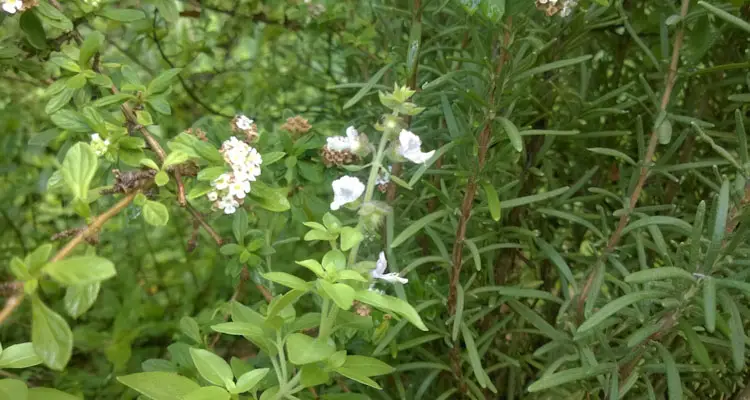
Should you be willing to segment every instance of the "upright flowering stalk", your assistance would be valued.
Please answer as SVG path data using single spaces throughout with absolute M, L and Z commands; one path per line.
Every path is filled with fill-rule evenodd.
M 251 182 L 254 182 L 261 173 L 262 158 L 256 149 L 233 136 L 223 143 L 220 151 L 223 155 L 226 163 L 230 165 L 232 171 L 223 174 L 211 182 L 213 190 L 207 193 L 207 198 L 214 203 L 214 207 L 223 210 L 225 214 L 233 214 L 244 201 L 245 197 L 251 190 Z

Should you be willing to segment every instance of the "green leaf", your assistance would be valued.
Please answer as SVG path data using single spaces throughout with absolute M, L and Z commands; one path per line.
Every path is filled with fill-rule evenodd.
M 173 151 L 169 153 L 163 163 L 163 168 L 166 168 L 170 166 L 180 164 L 186 162 L 190 157 L 189 155 L 181 151 L 177 150 L 178 151 Z
M 365 278 L 358 272 L 348 269 L 350 270 L 346 270 L 338 271 L 336 275 L 336 281 L 345 280 L 352 280 L 362 282 L 367 282 L 369 281 Z
M 145 126 L 149 126 L 154 124 L 153 119 L 151 115 L 148 111 L 142 110 L 141 111 L 137 111 L 135 112 L 136 116 L 136 120 L 138 124 Z
M 172 83 L 182 70 L 181 68 L 175 68 L 166 70 L 161 73 L 149 83 L 148 88 L 148 94 L 154 94 L 163 92 L 168 89 L 169 89 Z
M 618 150 L 607 148 L 588 148 L 587 150 L 597 154 L 605 155 L 614 157 L 626 161 L 629 165 L 635 166 L 636 162 L 632 158 L 626 154 Z
M 333 284 L 321 278 L 318 283 L 324 293 L 334 301 L 338 307 L 344 310 L 347 310 L 351 308 L 355 295 L 355 290 L 346 284 L 340 283 Z
M 504 200 L 500 202 L 501 209 L 508 209 L 533 203 L 542 201 L 556 197 L 561 195 L 565 193 L 570 188 L 566 186 L 548 192 L 544 192 L 532 195 L 515 198 L 514 199 Z
M 169 213 L 166 206 L 159 202 L 147 200 L 143 207 L 143 214 L 145 221 L 151 225 L 158 226 L 162 226 L 166 225 L 169 220 Z
M 376 72 L 360 90 L 348 101 L 344 104 L 343 109 L 347 109 L 351 107 L 360 101 L 373 87 L 383 76 L 394 63 L 389 63 Z
M 513 148 L 518 152 L 523 152 L 523 141 L 517 127 L 508 119 L 504 117 L 497 117 L 497 119 L 500 123 L 507 135 Z
M 266 314 L 267 314 L 266 318 L 269 322 L 274 316 L 281 314 L 283 310 L 295 303 L 300 297 L 306 294 L 307 290 L 300 290 L 294 289 L 289 291 L 283 295 L 279 297 L 274 298 L 269 305 Z
M 611 372 L 615 369 L 615 365 L 610 363 L 604 363 L 593 366 L 574 368 L 559 372 L 544 375 L 538 380 L 529 385 L 528 391 L 533 393 L 538 392 L 559 386 L 565 384 L 605 374 Z
M 172 111 L 170 105 L 163 96 L 149 96 L 146 101 L 149 105 L 156 111 L 161 114 L 166 115 L 171 115 Z
M 28 400 L 28 389 L 26 383 L 20 380 L 14 379 L 2 379 L 0 382 L 0 398 L 4 400 Z
M 64 87 L 63 90 L 56 94 L 50 99 L 45 108 L 45 112 L 50 115 L 53 114 L 69 103 L 76 90 L 68 87 Z
M 683 279 L 693 281 L 695 280 L 692 274 L 678 267 L 658 267 L 660 268 L 655 268 L 633 272 L 625 277 L 625 282 L 630 283 L 643 283 L 669 279 Z
M 325 360 L 337 350 L 326 342 L 319 341 L 306 335 L 299 333 L 293 333 L 287 338 L 286 345 L 288 357 L 290 362 L 296 365 L 304 365 Z
M 730 314 L 729 326 L 731 334 L 730 339 L 732 350 L 732 358 L 735 370 L 739 372 L 743 371 L 745 366 L 745 347 L 746 337 L 743 320 L 739 308 L 731 296 L 723 292 L 719 294 L 723 309 Z
M 61 169 L 61 173 L 66 184 L 76 198 L 86 202 L 91 182 L 96 172 L 98 164 L 97 156 L 87 143 L 79 142 L 69 149 L 63 161 Z
M 36 387 L 37 388 L 30 388 L 29 391 L 27 400 L 80 400 L 80 398 L 61 391 L 56 389 Z
M 150 399 L 155 400 L 179 400 L 201 388 L 198 384 L 187 378 L 171 372 L 143 372 L 117 377 L 119 382 L 135 390 Z
M 261 275 L 268 280 L 285 286 L 294 289 L 305 291 L 311 287 L 309 283 L 293 275 L 287 273 L 281 272 L 269 272 Z
M 95 101 L 91 103 L 91 106 L 98 108 L 105 107 L 109 105 L 116 104 L 120 105 L 133 98 L 132 94 L 122 93 L 118 93 L 100 98 Z
M 236 387 L 229 392 L 236 394 L 243 393 L 251 390 L 268 374 L 269 370 L 268 368 L 262 368 L 249 371 L 241 375 L 237 380 Z
M 233 374 L 231 368 L 227 362 L 217 355 L 207 350 L 192 348 L 190 350 L 191 357 L 200 375 L 210 383 L 220 386 L 227 386 L 229 383 L 233 383 Z
M 556 267 L 561 277 L 563 277 L 568 285 L 572 287 L 573 291 L 577 293 L 578 290 L 575 279 L 570 268 L 561 255 L 547 242 L 540 238 L 536 238 L 537 245 L 540 249 Z
M 686 338 L 694 358 L 703 366 L 707 368 L 709 372 L 713 368 L 708 351 L 705 346 L 691 326 L 683 320 L 684 321 L 680 321 L 680 328 Z
M 200 328 L 196 320 L 188 316 L 183 316 L 180 320 L 179 324 L 181 332 L 191 339 L 197 343 L 202 343 L 202 338 L 200 332 Z
M 104 258 L 96 256 L 77 256 L 54 262 L 47 264 L 42 270 L 56 281 L 66 286 L 75 285 L 86 285 L 112 278 L 116 275 L 116 271 L 112 262 Z
M 390 247 L 392 249 L 397 247 L 410 238 L 415 235 L 418 231 L 422 229 L 429 224 L 447 215 L 448 215 L 448 210 L 443 210 L 435 212 L 423 217 L 413 223 L 406 228 L 396 237 L 392 240 Z
M 142 158 L 139 163 L 149 168 L 157 171 L 160 169 L 156 163 L 152 160 L 148 158 Z
M 229 392 L 221 387 L 213 386 L 206 386 L 199 389 L 185 396 L 180 400 L 229 400 L 231 396 Z
M 674 217 L 664 216 L 648 216 L 632 222 L 625 227 L 622 231 L 623 236 L 632 231 L 638 229 L 650 226 L 651 225 L 662 225 L 673 226 L 688 236 L 692 231 L 692 226 L 683 220 Z
M 328 382 L 330 378 L 329 373 L 325 370 L 314 365 L 305 365 L 301 367 L 301 384 L 304 388 L 317 386 Z
M 54 370 L 60 371 L 64 369 L 70 358 L 72 353 L 73 337 L 72 331 L 66 321 L 58 314 L 46 306 L 37 296 L 32 297 L 32 341 L 36 354 L 41 358 L 45 365 Z
M 39 1 L 34 9 L 39 14 L 38 16 L 46 23 L 56 28 L 66 32 L 71 31 L 74 29 L 72 22 L 59 10 L 47 2 Z
M 282 159 L 283 159 L 286 154 L 287 153 L 283 152 L 277 151 L 277 152 L 262 153 L 263 166 L 266 167 Z
M 401 316 L 406 319 L 420 330 L 424 331 L 428 330 L 418 313 L 409 303 L 401 299 L 390 296 L 383 295 L 367 290 L 361 290 L 356 292 L 355 299 L 362 302 L 383 310 L 393 312 Z
M 24 343 L 16 344 L 3 349 L 0 355 L 0 368 L 4 369 L 13 368 L 27 368 L 42 363 L 42 359 L 37 355 L 31 342 Z
M 103 17 L 117 21 L 124 22 L 131 22 L 140 20 L 146 18 L 146 14 L 142 10 L 122 8 L 106 8 L 99 11 L 98 14 Z
M 340 251 L 335 249 L 329 251 L 323 256 L 322 263 L 323 268 L 329 273 L 340 271 L 346 269 L 346 256 Z
M 526 70 L 523 72 L 515 76 L 513 80 L 517 81 L 545 72 L 570 66 L 579 64 L 587 61 L 592 58 L 592 55 L 587 55 L 569 59 L 561 60 L 546 64 Z
M 214 331 L 226 334 L 233 335 L 252 336 L 250 337 L 262 336 L 263 332 L 261 328 L 254 324 L 246 322 L 228 322 L 226 323 L 222 323 L 210 326 Z
M 488 182 L 483 182 L 482 186 L 488 202 L 488 206 L 492 219 L 496 222 L 500 221 L 502 214 L 501 215 L 502 208 L 499 199 L 498 194 L 494 187 Z
M 675 361 L 670 351 L 661 344 L 657 342 L 656 344 L 663 359 L 667 377 L 668 395 L 668 400 L 683 400 L 683 392 L 680 378 Z
M 241 207 L 235 214 L 233 219 L 232 228 L 233 233 L 235 238 L 239 244 L 244 246 L 244 239 L 247 231 L 248 223 L 248 219 L 246 211 Z
M 53 123 L 60 128 L 76 132 L 90 132 L 91 130 L 86 120 L 80 114 L 70 110 L 63 109 L 50 116 Z M 79 143 L 75 145 L 87 145 L 84 143 Z
M 375 358 L 364 356 L 352 355 L 348 355 L 345 360 L 343 366 L 349 370 L 356 370 L 361 374 L 368 377 L 389 374 L 395 371 L 395 368 Z
M 319 277 L 323 278 L 327 275 L 321 264 L 317 260 L 307 259 L 309 260 L 297 261 L 295 263 L 306 268 L 310 270 L 315 273 Z
M 461 324 L 460 328 L 462 335 L 463 341 L 466 347 L 470 365 L 473 371 L 476 380 L 482 388 L 487 388 L 490 379 L 482 366 L 480 356 L 472 335 L 470 331 L 463 322 Z
M 171 23 L 176 23 L 179 18 L 179 12 L 175 4 L 174 0 L 156 0 L 152 3 L 154 3 L 158 9 L 160 14 L 164 17 L 165 20 Z
M 161 170 L 155 175 L 154 180 L 154 182 L 159 186 L 165 186 L 169 181 L 169 177 L 165 170 Z
M 94 30 L 89 33 L 81 45 L 79 55 L 79 63 L 80 67 L 85 70 L 90 68 L 88 64 L 95 53 L 99 51 L 105 39 L 103 34 L 99 32 Z
M 508 305 L 516 312 L 535 327 L 543 334 L 555 340 L 565 340 L 569 337 L 564 333 L 556 329 L 540 316 L 533 310 L 524 304 L 516 300 L 512 299 L 508 301 Z
M 703 287 L 703 297 L 704 311 L 705 327 L 708 332 L 714 332 L 716 324 L 716 280 L 711 277 L 704 278 Z
M 664 292 L 647 290 L 643 291 L 630 293 L 616 299 L 608 303 L 587 319 L 578 327 L 576 334 L 581 334 L 597 326 L 609 317 L 613 315 L 622 309 L 637 302 L 647 300 L 651 300 L 664 297 Z
M 19 20 L 20 27 L 29 43 L 36 49 L 42 50 L 47 48 L 46 35 L 43 25 L 36 13 L 32 12 L 23 12 Z
M 728 213 L 729 207 L 729 180 L 724 180 L 721 187 L 715 210 L 714 223 L 710 245 L 704 259 L 703 271 L 712 271 L 715 262 L 718 258 L 724 241 L 724 237 Z
M 252 186 L 250 194 L 258 203 L 264 209 L 274 212 L 283 212 L 289 210 L 291 207 L 287 195 L 287 188 L 272 188 L 267 186 L 261 182 L 257 181 Z
M 710 12 L 718 17 L 743 30 L 750 33 L 750 23 L 749 23 L 738 17 L 704 1 L 699 1 L 698 4 L 706 9 Z
M 218 167 L 211 167 L 203 169 L 198 173 L 197 178 L 200 181 L 213 181 L 221 175 L 227 172 L 227 170 L 223 165 Z
M 64 305 L 67 313 L 74 318 L 78 318 L 79 317 L 89 310 L 96 300 L 98 296 L 101 284 L 97 282 L 87 284 L 68 286 L 66 292 L 64 299 Z
M 660 144 L 665 145 L 669 144 L 671 140 L 672 136 L 672 131 L 673 131 L 671 122 L 666 118 L 656 129 L 657 137 Z
M 342 367 L 335 368 L 335 371 L 344 376 L 355 381 L 379 390 L 383 389 L 375 382 L 375 381 L 366 376 L 361 374 L 358 370 L 351 370 L 344 366 L 340 366 Z
M 344 251 L 348 251 L 355 245 L 362 241 L 364 237 L 362 233 L 359 229 L 350 227 L 343 227 L 340 233 L 341 249 Z

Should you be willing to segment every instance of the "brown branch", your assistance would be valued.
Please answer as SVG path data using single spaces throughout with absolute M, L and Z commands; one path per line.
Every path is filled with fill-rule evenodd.
M 200 213 L 191 205 L 187 203 L 186 209 L 190 212 L 193 217 L 209 234 L 218 246 L 222 246 L 224 242 L 220 235 L 208 224 Z
M 627 212 L 623 214 L 620 218 L 616 229 L 610 237 L 604 250 L 589 274 L 580 294 L 578 301 L 578 313 L 581 318 L 583 315 L 583 307 L 591 289 L 599 265 L 604 262 L 618 244 L 622 236 L 622 232 L 627 225 L 630 219 L 630 212 L 635 208 L 649 172 L 655 153 L 658 142 L 658 136 L 655 129 L 650 136 L 648 147 L 641 166 L 639 179 L 631 194 Z M 665 79 L 665 89 L 662 96 L 659 111 L 666 111 L 669 104 L 672 92 L 676 81 L 680 50 L 682 46 L 685 32 L 683 23 L 675 37 L 671 61 L 668 72 Z M 681 17 L 684 19 L 687 14 L 689 4 L 689 0 L 683 0 L 681 8 Z
M 0 312 L 0 325 L 2 325 L 7 318 L 14 312 L 17 307 L 21 305 L 24 297 L 23 291 L 21 291 L 11 296 L 7 299 L 3 308 Z

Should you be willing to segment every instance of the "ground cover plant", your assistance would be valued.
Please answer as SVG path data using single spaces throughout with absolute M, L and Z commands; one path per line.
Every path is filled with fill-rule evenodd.
M 748 399 L 747 333 L 750 291 L 748 109 L 750 93 L 750 6 L 743 1 L 643 0 L 278 0 L 0 0 L 0 169 L 0 266 L 0 399 L 135 399 L 174 400 L 225 399 Z

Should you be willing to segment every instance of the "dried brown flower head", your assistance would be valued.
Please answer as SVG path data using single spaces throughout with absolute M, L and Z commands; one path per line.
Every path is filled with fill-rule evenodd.
M 114 168 L 112 171 L 115 177 L 115 181 L 112 188 L 103 190 L 100 192 L 104 195 L 118 193 L 129 193 L 135 190 L 146 188 L 152 184 L 156 174 L 156 170 L 135 170 L 122 172 Z
M 347 150 L 341 151 L 331 150 L 326 146 L 321 149 L 321 155 L 323 158 L 324 164 L 328 167 L 334 166 L 334 165 L 338 166 L 351 164 L 358 161 L 359 157 L 355 154 Z
M 280 128 L 293 134 L 298 136 L 306 133 L 313 127 L 309 124 L 308 120 L 299 115 L 288 118 L 286 122 Z

